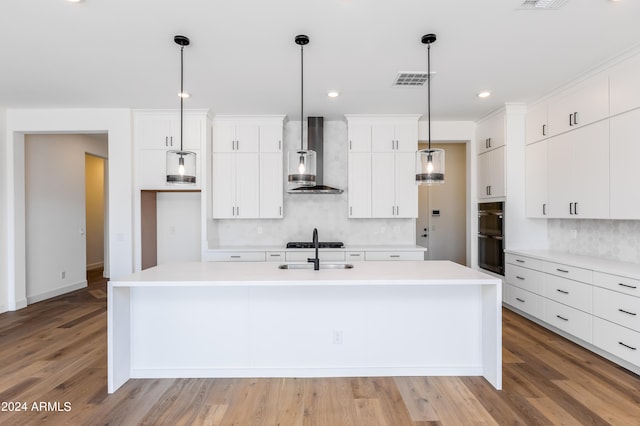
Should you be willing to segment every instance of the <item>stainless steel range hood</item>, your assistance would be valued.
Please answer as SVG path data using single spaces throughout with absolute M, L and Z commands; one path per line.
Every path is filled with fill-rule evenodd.
M 323 180 L 323 117 L 308 117 L 308 149 L 316 152 L 316 185 L 312 186 L 308 186 L 290 189 L 286 192 L 293 194 L 338 194 L 343 193 L 343 190 L 324 185 Z

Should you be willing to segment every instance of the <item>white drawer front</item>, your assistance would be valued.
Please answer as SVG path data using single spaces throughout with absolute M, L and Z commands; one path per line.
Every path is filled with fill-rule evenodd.
M 389 251 L 391 252 L 383 251 L 377 251 L 373 252 L 365 252 L 365 259 L 368 261 L 394 261 L 413 260 L 411 261 L 420 260 L 424 260 L 424 252 L 420 251 Z
M 295 261 L 306 262 L 309 258 L 313 258 L 315 255 L 315 250 L 297 250 L 295 251 L 286 251 L 286 261 Z M 345 251 L 329 251 L 319 250 L 319 257 L 320 261 L 345 261 Z
M 505 297 L 504 299 L 506 303 L 534 317 L 542 319 L 543 315 L 543 299 L 537 295 L 507 283 L 505 286 Z
M 363 251 L 358 251 L 356 252 L 346 252 L 346 261 L 351 262 L 360 261 L 364 261 L 365 259 L 365 252 Z
M 513 285 L 537 294 L 541 294 L 539 283 L 539 277 L 540 273 L 538 271 L 511 264 L 506 264 L 506 279 L 509 284 Z
M 286 259 L 285 252 L 283 251 L 278 251 L 274 252 L 266 252 L 266 261 L 279 262 L 284 262 Z
M 592 343 L 592 315 L 548 299 L 544 299 L 544 321 L 587 342 Z
M 593 294 L 593 288 L 591 285 L 547 274 L 541 274 L 540 279 L 542 282 L 543 295 L 548 298 L 583 311 L 590 313 L 592 312 Z
M 505 261 L 507 264 L 511 264 L 533 269 L 540 269 L 540 263 L 542 262 L 537 259 L 530 258 L 523 256 L 507 253 L 505 255 Z
M 232 251 L 228 252 L 209 252 L 206 257 L 206 260 L 211 261 L 242 261 L 246 262 L 255 261 L 265 261 L 265 252 L 234 252 Z
M 566 265 L 558 263 L 548 262 L 541 262 L 540 269 L 541 270 L 548 273 L 566 278 L 591 284 L 592 282 L 592 271 L 587 269 L 580 268 Z
M 608 288 L 613 290 L 640 297 L 640 280 L 636 280 L 615 275 L 598 272 L 594 272 L 593 277 L 593 283 L 598 286 Z
M 607 320 L 613 322 L 640 332 L 640 298 L 635 297 L 605 289 L 594 287 L 594 315 Z
M 594 323 L 594 345 L 635 365 L 640 366 L 640 333 L 636 332 L 602 319 L 595 317 L 593 321 Z

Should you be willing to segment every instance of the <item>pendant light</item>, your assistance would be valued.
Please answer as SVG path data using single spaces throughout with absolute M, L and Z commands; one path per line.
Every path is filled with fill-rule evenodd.
M 427 109 L 428 131 L 428 148 L 416 151 L 416 183 L 429 185 L 436 184 L 444 184 L 445 162 L 445 153 L 443 149 L 431 148 L 431 126 L 430 103 L 430 84 L 431 80 L 430 65 L 430 48 L 432 43 L 436 41 L 436 34 L 427 34 L 422 37 L 422 43 L 427 45 Z
M 180 71 L 181 77 L 179 98 L 180 96 L 180 150 L 169 150 L 166 154 L 166 175 L 167 183 L 172 184 L 196 184 L 196 153 L 189 151 L 183 150 L 183 104 L 184 98 L 189 96 L 185 94 L 183 84 L 184 79 L 183 64 L 183 53 L 184 47 L 189 45 L 190 41 L 187 37 L 177 34 L 174 38 L 174 42 L 180 46 L 181 69 Z
M 297 35 L 295 38 L 295 43 L 300 46 L 301 58 L 301 108 L 300 149 L 288 152 L 288 184 L 289 188 L 293 188 L 307 186 L 314 186 L 316 183 L 316 153 L 312 150 L 304 150 L 303 143 L 304 116 L 303 112 L 304 98 L 304 66 L 303 53 L 304 45 L 309 44 L 309 37 L 305 35 Z

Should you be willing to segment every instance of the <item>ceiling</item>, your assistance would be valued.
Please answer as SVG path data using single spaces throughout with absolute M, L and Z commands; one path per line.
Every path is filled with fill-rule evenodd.
M 438 39 L 431 47 L 432 83 L 432 120 L 477 120 L 507 102 L 529 102 L 613 58 L 640 46 L 640 1 L 570 0 L 559 10 L 517 10 L 524 0 L 161 0 L 88 0 L 75 4 L 60 0 L 1 0 L 0 5 L 0 37 L 4 41 L 1 51 L 0 105 L 6 108 L 67 107 L 179 108 L 180 48 L 173 41 L 173 36 L 180 33 L 191 38 L 191 45 L 185 48 L 185 90 L 191 94 L 184 108 L 210 108 L 213 114 L 287 114 L 292 121 L 300 118 L 300 48 L 293 42 L 296 34 L 308 34 L 311 43 L 304 48 L 305 80 L 305 114 L 334 119 L 353 113 L 391 114 L 426 113 L 426 88 L 392 88 L 393 80 L 399 71 L 426 71 L 426 47 L 419 42 L 423 34 L 436 32 Z M 493 96 L 481 100 L 475 95 L 482 90 L 490 90 Z M 326 95 L 329 90 L 339 90 L 340 97 L 332 99 Z

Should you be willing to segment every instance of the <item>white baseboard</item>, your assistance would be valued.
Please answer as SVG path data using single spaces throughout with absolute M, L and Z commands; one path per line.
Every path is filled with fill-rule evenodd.
M 95 262 L 97 263 L 87 264 L 86 269 L 88 271 L 103 268 L 104 266 L 104 262 Z
M 87 280 L 82 280 L 82 281 L 66 286 L 35 295 L 27 296 L 26 302 L 29 304 L 35 303 L 54 297 L 87 287 Z
M 22 309 L 26 307 L 28 303 L 27 304 L 27 299 L 19 299 L 21 300 L 17 300 L 15 304 L 15 309 L 13 310 L 17 310 Z

